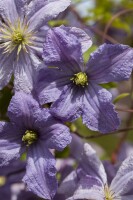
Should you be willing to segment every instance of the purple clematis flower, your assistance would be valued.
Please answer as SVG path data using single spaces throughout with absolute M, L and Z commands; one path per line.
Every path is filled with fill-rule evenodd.
M 34 100 L 32 96 L 21 92 L 16 92 L 15 96 L 12 99 L 8 109 L 8 115 L 11 122 L 0 122 L 0 166 L 7 165 L 12 161 L 16 159 L 20 158 L 23 152 L 27 151 L 27 163 L 26 174 L 22 180 L 27 184 L 28 189 L 33 192 L 40 197 L 48 199 L 52 199 L 55 194 L 57 187 L 57 183 L 55 175 L 56 174 L 55 165 L 55 160 L 52 154 L 49 150 L 50 149 L 62 150 L 64 148 L 71 142 L 71 138 L 70 134 L 69 129 L 58 120 L 51 116 L 48 109 L 42 109 L 36 100 Z
M 81 46 L 76 34 L 71 34 L 70 28 L 66 28 L 63 26 L 49 30 L 46 39 L 44 46 L 44 60 L 47 65 L 55 67 L 40 70 L 37 80 L 36 85 L 36 92 L 38 96 L 40 103 L 43 104 L 50 102 L 54 102 L 51 108 L 51 112 L 57 117 L 65 121 L 73 121 L 82 115 L 83 122 L 91 129 L 95 131 L 99 131 L 105 133 L 113 131 L 117 129 L 119 125 L 119 119 L 117 115 L 111 102 L 112 96 L 110 92 L 109 92 L 98 84 L 107 83 L 113 81 L 120 81 L 125 80 L 129 78 L 132 70 L 133 62 L 133 49 L 125 45 L 118 44 L 116 45 L 104 44 L 98 48 L 98 50 L 91 54 L 88 62 L 86 66 L 83 61 L 82 55 Z
M 0 66 L 1 64 L 0 71 L 0 90 L 8 83 L 10 79 L 12 74 L 14 73 L 15 81 L 15 90 L 23 90 L 27 92 L 31 92 L 33 81 L 33 76 L 36 69 L 38 69 L 41 62 L 42 56 L 42 47 L 44 42 L 46 31 L 46 25 L 48 21 L 55 17 L 61 12 L 65 10 L 70 4 L 70 0 L 33 0 L 35 1 L 29 0 L 0 0 Z
M 64 194 L 64 199 L 69 200 L 75 200 L 80 199 L 88 200 L 86 199 L 101 200 L 132 200 L 133 198 L 133 155 L 131 155 L 124 161 L 123 162 L 116 175 L 112 181 L 110 185 L 109 185 L 107 181 L 107 177 L 102 163 L 96 155 L 96 153 L 89 144 L 85 143 L 83 153 L 81 160 L 79 168 L 75 171 L 72 172 L 62 183 L 59 189 L 59 196 Z

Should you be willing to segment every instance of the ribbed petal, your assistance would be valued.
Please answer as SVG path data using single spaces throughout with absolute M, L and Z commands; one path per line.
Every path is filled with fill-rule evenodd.
M 70 4 L 70 0 L 56 0 L 52 1 L 47 1 L 47 3 L 46 4 L 41 2 L 40 0 L 40 2 L 36 1 L 35 2 L 31 2 L 32 5 L 29 11 L 32 10 L 32 6 L 34 10 L 35 11 L 31 11 L 32 13 L 34 12 L 33 16 L 29 19 L 30 25 L 30 29 L 33 30 L 38 30 L 40 28 L 50 20 L 54 18 L 61 12 L 65 10 Z M 39 5 L 40 4 L 42 5 Z M 30 13 L 29 14 L 30 16 Z
M 83 120 L 83 123 L 87 125 L 87 127 L 95 131 L 99 131 L 103 133 L 106 133 L 114 131 L 118 128 L 119 124 L 119 119 L 116 112 L 115 112 L 113 104 L 111 103 L 112 97 L 111 93 L 109 92 L 105 89 L 97 85 L 93 84 L 90 82 L 88 86 L 88 89 L 85 90 L 85 93 L 83 103 L 83 112 L 82 116 Z
M 35 130 L 38 130 L 40 134 L 39 133 L 39 137 L 40 141 L 44 142 L 44 147 L 46 146 L 51 149 L 62 150 L 71 142 L 71 137 L 70 132 L 68 127 L 64 125 L 61 121 L 53 117 L 50 113 L 48 109 L 42 109 L 40 113 L 36 117 L 36 121 L 34 122 L 34 126 Z
M 64 121 L 72 121 L 80 117 L 81 113 L 82 104 L 81 100 L 81 96 L 82 94 L 79 88 L 79 91 L 77 87 L 73 88 L 70 86 L 66 86 L 63 91 L 58 100 L 54 102 L 51 108 L 51 111 L 53 115 L 59 118 Z
M 121 200 L 132 200 L 133 199 L 133 195 L 125 195 L 127 196 L 123 196 L 122 195 Z
M 9 19 L 13 24 L 17 18 L 18 20 L 18 15 L 16 7 L 14 0 L 0 0 L 0 13 L 3 19 L 7 22 Z
M 24 128 L 28 128 L 32 130 L 34 126 L 34 124 L 37 118 L 41 111 L 41 107 L 40 109 L 38 102 L 35 100 L 34 100 L 32 96 L 24 93 L 22 92 L 16 92 L 12 99 L 8 108 L 8 115 L 11 121 L 13 122 L 24 129 Z
M 80 168 L 87 174 L 94 177 L 99 180 L 99 183 L 100 181 L 102 185 L 103 183 L 103 185 L 107 183 L 107 178 L 104 167 L 102 163 L 96 154 L 95 150 L 88 144 L 86 142 L 84 145 L 84 151 L 81 158 L 80 164 Z
M 43 54 L 44 60 L 47 65 L 60 67 L 63 70 L 72 72 L 73 74 L 78 72 L 82 70 L 80 69 L 83 67 L 79 66 L 83 63 L 82 54 L 81 45 L 78 40 L 78 39 L 75 35 L 70 33 L 65 29 L 61 28 L 63 27 L 58 27 L 49 30 L 46 37 L 46 41 L 44 44 L 44 52 Z
M 39 102 L 42 104 L 53 102 L 58 99 L 61 94 L 62 91 L 64 86 L 69 84 L 70 83 L 71 75 L 67 74 L 67 72 L 62 71 L 58 69 L 50 68 L 51 69 L 45 68 L 47 69 L 42 69 L 39 71 L 35 86 L 35 90 L 39 99 Z
M 86 32 L 79 28 L 73 27 L 65 27 L 63 24 L 60 28 L 64 29 L 68 34 L 72 34 L 76 36 L 81 44 L 82 49 L 82 53 L 86 52 L 92 45 L 92 41 L 91 38 Z
M 55 160 L 53 156 L 47 148 L 45 148 L 41 143 L 36 145 L 32 146 L 34 147 L 29 148 L 27 160 L 27 167 L 26 174 L 23 179 L 23 180 L 27 185 L 28 189 L 37 195 L 42 198 L 48 199 L 52 199 L 54 196 L 56 192 L 57 188 L 57 183 L 55 175 L 56 174 L 55 165 Z
M 64 199 L 66 199 L 72 196 L 74 193 L 78 185 L 78 179 L 76 171 L 72 171 L 64 180 L 61 184 L 58 189 L 58 194 L 60 195 L 64 195 Z
M 22 148 L 21 150 L 22 136 L 22 135 L 20 131 L 16 126 L 9 123 L 3 122 L 1 122 L 0 125 L 0 166 L 8 165 L 12 161 L 19 158 L 23 150 Z
M 7 56 L 4 54 L 3 55 L 3 50 L 0 50 L 0 90 L 5 86 L 7 85 L 10 80 L 13 70 L 13 63 L 14 59 L 14 55 L 12 52 L 11 54 Z
M 32 89 L 33 89 L 34 79 L 35 74 L 37 69 L 39 69 L 39 66 L 41 63 L 37 57 L 36 55 L 31 52 L 28 53 L 30 54 L 24 53 L 26 52 L 21 52 L 18 62 L 14 63 L 15 67 L 14 77 L 15 75 L 14 86 L 16 91 L 23 91 L 27 93 L 31 93 Z
M 85 179 L 85 178 L 80 181 L 78 188 L 75 192 L 73 196 L 73 199 L 78 200 L 76 199 L 81 199 L 79 200 L 84 199 L 82 200 L 86 199 L 99 200 L 104 200 L 104 192 L 102 184 L 101 187 L 98 182 L 98 180 L 93 177 L 87 177 L 87 179 Z M 72 200 L 70 199 L 72 198 L 68 199 L 68 200 Z
M 132 154 L 124 161 L 123 162 L 115 177 L 112 182 L 110 188 L 111 189 L 117 194 L 121 195 L 119 196 L 124 196 L 133 195 L 133 154 Z
M 98 48 L 98 50 L 91 54 L 90 59 L 87 65 L 87 71 L 89 75 L 90 80 L 92 80 L 96 83 L 105 83 L 115 81 L 120 81 L 128 79 L 130 77 L 132 70 L 133 64 L 132 59 L 133 61 L 133 49 L 128 46 L 119 44 L 114 45 L 108 44 L 104 44 Z

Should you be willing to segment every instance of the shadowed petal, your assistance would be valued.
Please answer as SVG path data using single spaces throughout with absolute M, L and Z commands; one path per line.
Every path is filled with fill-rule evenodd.
M 12 52 L 11 54 L 7 56 L 3 54 L 3 50 L 0 50 L 0 90 L 5 86 L 7 85 L 10 80 L 13 70 L 13 63 L 14 59 L 14 55 Z
M 64 121 L 72 121 L 80 117 L 81 113 L 82 104 L 80 100 L 81 93 L 80 89 L 79 92 L 76 86 L 75 88 L 71 88 L 71 86 L 66 86 L 63 91 L 58 100 L 54 102 L 51 108 L 51 110 L 52 114 L 58 118 L 59 118 Z
M 45 148 L 40 142 L 39 146 L 37 143 L 37 145 L 30 148 L 28 152 L 27 163 L 27 167 L 26 174 L 23 179 L 23 180 L 27 185 L 28 189 L 37 195 L 42 198 L 48 199 L 52 199 L 54 196 L 56 192 L 57 187 L 57 183 L 55 175 L 56 172 L 55 167 L 55 160 L 53 156 L 47 148 Z
M 40 108 L 38 103 L 31 95 L 23 93 L 24 92 L 17 92 L 16 91 L 15 96 L 13 96 L 9 106 L 8 109 L 8 115 L 11 121 L 18 125 L 19 126 L 23 128 L 25 127 L 31 129 L 32 129 L 35 122 L 35 121 L 40 113 L 41 112 L 41 108 Z
M 5 122 L 1 122 L 0 125 L 0 166 L 8 165 L 12 161 L 19 158 L 23 152 L 21 152 L 25 150 L 23 149 L 24 150 L 21 149 L 22 139 L 22 135 L 20 131 L 16 126 Z
M 34 2 L 32 3 L 31 1 L 32 6 L 31 5 L 31 11 L 33 6 L 33 8 L 35 11 L 36 12 L 32 11 L 31 12 L 33 13 L 34 12 L 33 16 L 29 19 L 30 25 L 30 29 L 33 30 L 38 30 L 40 28 L 50 20 L 53 18 L 55 18 L 58 14 L 66 9 L 70 4 L 70 0 L 55 0 L 53 1 L 47 1 L 46 4 L 41 2 L 35 1 L 35 4 Z
M 91 38 L 86 32 L 79 28 L 73 27 L 65 27 L 63 24 L 60 28 L 64 29 L 65 30 L 70 34 L 72 34 L 76 36 L 81 44 L 82 49 L 82 53 L 86 52 L 92 45 L 92 41 Z
M 105 83 L 115 81 L 120 81 L 128 79 L 130 77 L 133 65 L 133 49 L 128 46 L 119 44 L 119 45 L 104 44 L 98 48 L 98 50 L 91 54 L 90 60 L 89 61 L 87 65 L 88 65 L 88 67 L 87 71 L 89 74 L 90 80 L 94 81 L 96 83 Z
M 43 53 L 44 60 L 47 65 L 60 67 L 62 70 L 69 71 L 72 73 L 75 73 L 81 71 L 81 67 L 80 66 L 83 61 L 82 59 L 82 55 L 81 46 L 79 42 L 77 37 L 73 34 L 71 34 L 65 29 L 61 27 L 57 27 L 49 30 L 46 37 L 46 41 L 44 44 L 44 55 Z
M 95 131 L 99 131 L 103 133 L 106 133 L 114 131 L 118 128 L 119 124 L 119 119 L 116 112 L 115 112 L 113 104 L 111 103 L 112 97 L 111 93 L 109 92 L 105 89 L 97 85 L 90 83 L 89 82 L 88 90 L 85 91 L 85 94 L 83 102 L 83 112 L 82 116 L 83 120 L 83 123 L 87 125 L 87 127 Z
M 70 82 L 71 75 L 67 74 L 67 72 L 62 71 L 58 69 L 52 68 L 48 69 L 48 68 L 44 69 L 41 69 L 38 74 L 36 82 L 35 87 L 36 92 L 39 99 L 39 102 L 42 104 L 53 102 L 58 99 L 61 94 L 62 91 L 65 85 L 68 85 Z

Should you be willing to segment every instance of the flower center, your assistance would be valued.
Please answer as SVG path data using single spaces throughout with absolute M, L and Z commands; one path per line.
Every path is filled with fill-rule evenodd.
M 8 53 L 9 54 L 16 49 L 17 51 L 17 55 L 19 55 L 19 54 L 22 49 L 26 52 L 28 52 L 28 47 L 32 45 L 33 45 L 33 41 L 34 37 L 33 37 L 35 33 L 32 33 L 34 32 L 28 30 L 29 28 L 29 26 L 26 20 L 22 20 L 18 19 L 13 25 L 9 20 L 5 23 L 2 24 L 0 28 L 0 48 L 3 48 L 4 50 L 3 54 L 4 53 Z
M 74 74 L 74 77 L 69 80 L 72 80 L 74 84 L 75 83 L 77 85 L 79 85 L 83 87 L 87 85 L 88 85 L 88 78 L 86 74 L 87 73 L 80 72 L 76 74 Z
M 2 176 L 0 176 L 0 187 L 4 186 L 6 182 L 6 177 Z
M 29 146 L 34 143 L 38 140 L 38 134 L 36 132 L 29 130 L 27 130 L 23 136 L 22 139 L 23 142 L 26 143 L 27 146 Z
M 109 189 L 109 188 L 106 184 L 104 188 L 105 200 L 116 200 L 114 199 L 115 197 L 115 193 Z

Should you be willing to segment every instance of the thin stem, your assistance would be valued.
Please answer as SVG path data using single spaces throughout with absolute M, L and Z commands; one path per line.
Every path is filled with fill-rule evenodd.
M 98 29 L 95 27 L 87 25 L 86 24 L 82 18 L 81 18 L 79 14 L 75 9 L 73 6 L 70 6 L 69 8 L 71 12 L 75 15 L 77 19 L 84 27 L 84 28 L 88 28 L 97 34 L 102 37 L 104 33 L 104 37 L 109 41 L 114 44 L 117 44 L 119 42 L 117 41 L 110 36 L 106 34 L 102 31 Z
M 76 132 L 75 134 L 76 134 L 83 139 L 92 139 L 96 138 L 103 137 L 110 135 L 118 134 L 126 131 L 130 131 L 133 130 L 133 127 L 129 127 L 131 128 L 126 128 L 117 130 L 117 131 L 105 134 L 99 134 L 87 136 L 83 136 Z
M 106 26 L 104 31 L 103 38 L 103 43 L 106 38 L 107 33 L 109 29 L 111 26 L 111 25 L 115 19 L 124 14 L 129 13 L 127 12 L 132 12 L 133 10 L 133 9 L 125 9 L 115 14 L 110 20 Z

